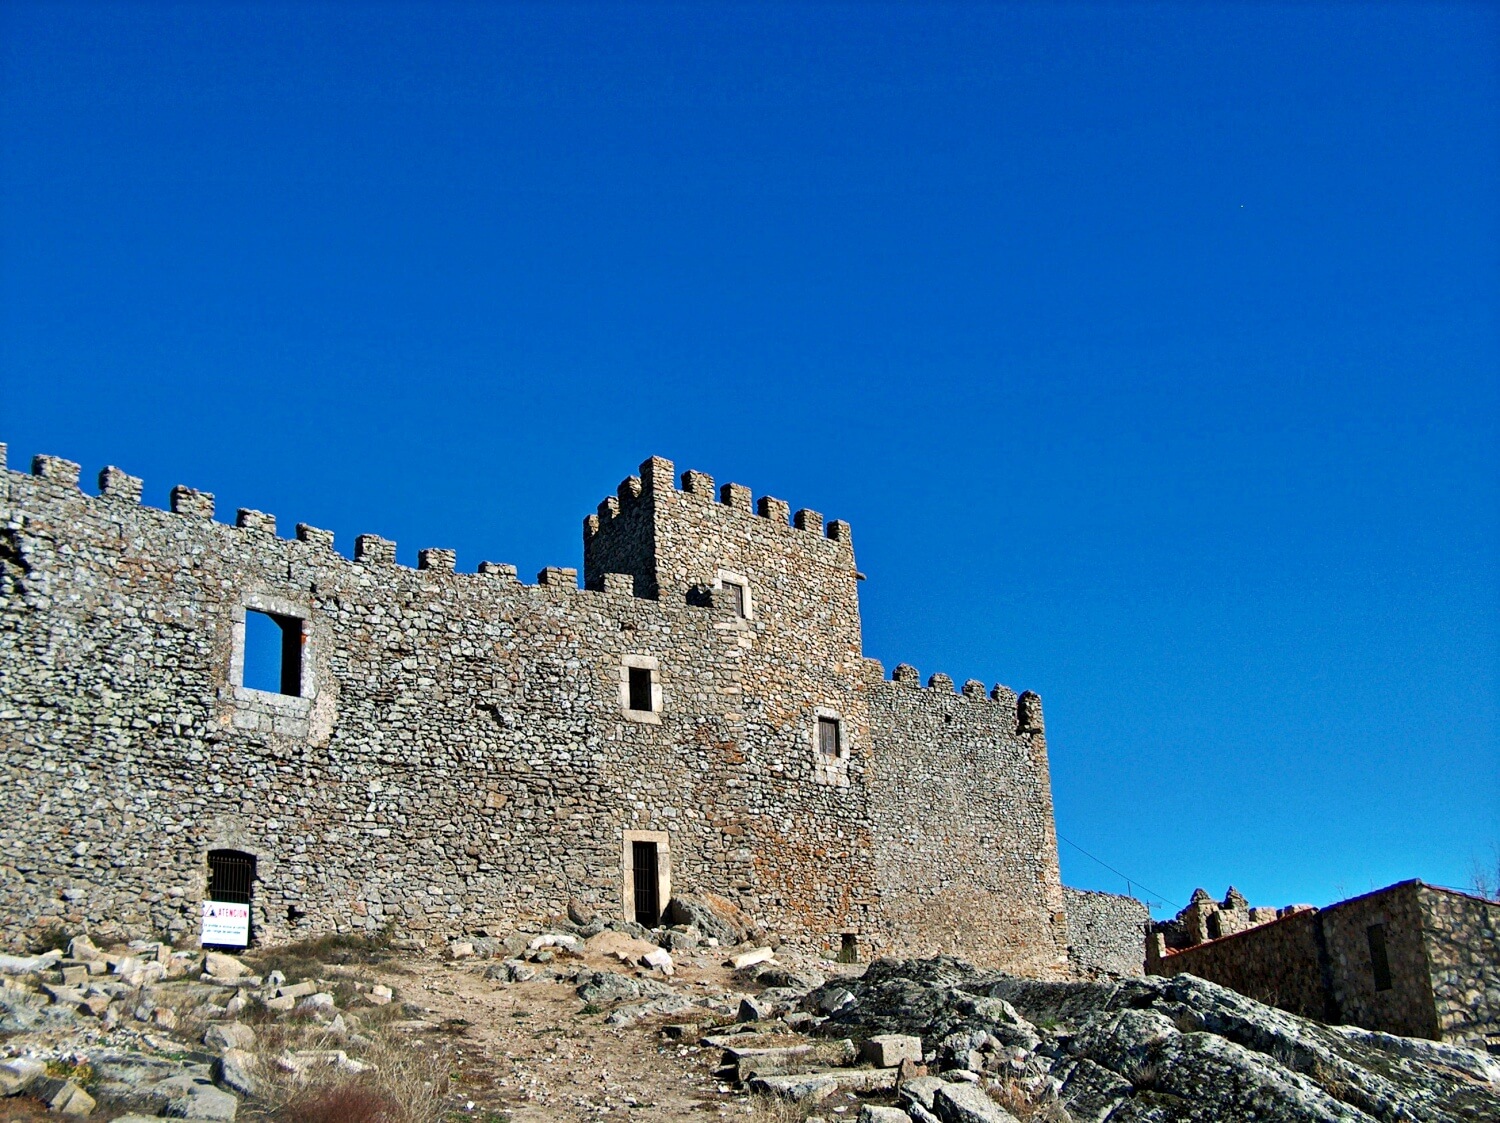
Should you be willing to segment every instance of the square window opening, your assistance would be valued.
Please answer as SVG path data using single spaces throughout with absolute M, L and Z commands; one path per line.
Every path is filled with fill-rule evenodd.
M 741 618 L 747 618 L 746 599 L 746 590 L 743 584 L 737 582 L 723 581 L 722 586 L 729 596 L 736 615 Z
M 648 668 L 628 667 L 628 706 L 632 711 L 649 712 L 653 710 L 652 699 L 652 673 Z
M 244 660 L 241 685 L 245 688 L 296 697 L 302 695 L 304 621 L 299 618 L 247 608 L 245 612 Z
M 1385 924 L 1370 925 L 1367 929 L 1367 940 L 1369 948 L 1375 989 L 1379 992 L 1393 988 L 1387 952 L 1385 933 Z
M 839 759 L 843 752 L 840 723 L 838 719 L 826 717 L 818 717 L 818 746 L 820 754 L 826 759 L 833 760 Z

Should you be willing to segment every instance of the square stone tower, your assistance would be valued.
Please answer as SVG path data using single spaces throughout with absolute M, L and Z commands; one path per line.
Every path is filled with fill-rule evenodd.
M 713 477 L 694 471 L 684 472 L 679 489 L 671 461 L 656 456 L 642 463 L 639 476 L 631 476 L 584 521 L 584 587 L 603 590 L 607 573 L 631 576 L 636 595 L 674 603 L 728 602 L 746 623 L 763 653 L 778 660 L 784 671 L 856 678 L 862 658 L 856 570 L 850 526 L 841 520 L 825 524 L 820 513 L 802 508 L 792 515 L 786 501 L 765 496 L 754 502 L 749 488 L 730 482 L 715 492 Z

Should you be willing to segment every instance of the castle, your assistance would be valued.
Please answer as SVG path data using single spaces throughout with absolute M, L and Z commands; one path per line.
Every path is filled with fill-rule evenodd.
M 334 551 L 332 533 L 302 524 L 284 539 L 272 514 L 240 509 L 232 526 L 215 520 L 213 495 L 179 485 L 167 511 L 141 505 L 142 481 L 112 466 L 100 472 L 97 496 L 80 491 L 78 464 L 38 455 L 29 475 L 8 470 L 0 444 L 0 747 L 7 806 L 0 832 L 0 915 L 11 944 L 48 926 L 196 941 L 205 900 L 244 904 L 253 941 L 387 927 L 432 941 L 559 914 L 575 896 L 609 914 L 651 924 L 680 890 L 721 894 L 791 941 L 864 954 L 947 951 L 1042 978 L 1095 969 L 1111 948 L 1139 951 L 1146 912 L 1136 901 L 1061 887 L 1042 711 L 1037 695 L 896 668 L 890 676 L 862 653 L 856 564 L 849 525 L 727 483 L 650 458 L 584 521 L 584 571 L 548 567 L 529 585 L 502 563 L 457 573 L 452 550 L 421 549 L 415 570 L 396 563 L 394 543 L 369 533 L 354 539 L 352 560 Z M 268 627 L 276 639 L 274 682 L 247 680 L 247 649 Z

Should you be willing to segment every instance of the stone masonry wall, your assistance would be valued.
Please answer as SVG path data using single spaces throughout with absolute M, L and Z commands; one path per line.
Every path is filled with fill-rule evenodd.
M 1147 972 L 1169 977 L 1187 972 L 1228 987 L 1257 1000 L 1299 1015 L 1325 1021 L 1330 1019 L 1320 961 L 1319 935 L 1316 910 L 1295 913 L 1278 921 L 1184 949 L 1159 958 L 1148 953 Z
M 1482 1047 L 1500 1044 L 1500 903 L 1425 885 L 1418 889 L 1438 1029 L 1444 1039 Z
M 361 535 L 352 560 L 334 552 L 331 533 L 299 525 L 294 539 L 278 537 L 274 516 L 241 510 L 232 526 L 214 520 L 213 496 L 179 486 L 167 511 L 141 505 L 141 481 L 106 468 L 96 497 L 79 491 L 77 465 L 39 456 L 30 475 L 6 471 L 0 444 L 0 751 L 8 814 L 0 826 L 0 913 L 10 945 L 50 922 L 120 934 L 195 936 L 208 850 L 230 847 L 257 855 L 254 926 L 262 941 L 386 925 L 434 936 L 501 928 L 519 918 L 558 913 L 573 894 L 625 912 L 630 836 L 646 831 L 668 848 L 673 886 L 723 892 L 790 938 L 833 946 L 848 931 L 873 951 L 956 944 L 977 960 L 1059 971 L 1066 940 L 1039 703 L 985 698 L 874 680 L 860 650 L 856 579 L 848 528 L 772 500 L 755 505 L 737 484 L 717 501 L 707 476 L 688 472 L 679 491 L 669 462 L 656 460 L 585 528 L 585 584 L 569 569 L 547 569 L 529 586 L 502 564 L 456 574 L 451 550 L 422 550 L 417 570 L 395 564 L 393 542 Z M 247 609 L 303 621 L 302 696 L 247 690 L 237 678 Z M 647 716 L 624 712 L 626 666 L 650 666 L 659 707 Z M 723 570 L 749 585 L 748 615 L 711 588 Z M 840 753 L 818 752 L 818 717 L 841 723 Z M 970 818 L 940 823 L 965 791 Z
M 987 952 L 998 965 L 1022 974 L 1060 978 L 1067 972 L 1067 926 L 1060 881 L 1040 708 L 1034 695 L 1018 696 L 1000 685 L 987 695 L 981 682 L 971 681 L 957 694 L 949 677 L 935 674 L 922 689 L 915 669 L 901 664 L 887 683 L 872 673 L 868 688 L 875 749 L 871 794 L 875 872 L 882 891 L 882 917 L 894 943 L 924 954 L 947 952 L 971 957 Z
M 1144 974 L 1143 940 L 1150 918 L 1149 908 L 1135 897 L 1063 887 L 1068 927 L 1068 956 L 1075 976 L 1088 979 L 1109 975 L 1137 977 Z
M 1304 1016 L 1392 1033 L 1480 1045 L 1500 1035 L 1500 949 L 1495 936 L 1500 924 L 1500 904 L 1409 880 L 1319 910 L 1307 908 L 1243 932 L 1166 954 L 1148 949 L 1148 971 L 1165 976 L 1189 972 Z M 1379 925 L 1390 983 L 1384 987 L 1373 959 L 1371 929 Z
M 1439 1035 L 1424 937 L 1424 920 L 1419 899 L 1419 882 L 1409 881 L 1332 905 L 1317 912 L 1327 957 L 1331 1008 L 1337 1021 L 1403 1035 L 1435 1038 Z M 1369 927 L 1382 924 L 1391 984 L 1387 989 L 1377 989 L 1368 933 Z

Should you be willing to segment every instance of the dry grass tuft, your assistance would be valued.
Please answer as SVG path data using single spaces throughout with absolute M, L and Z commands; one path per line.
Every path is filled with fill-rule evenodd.
M 1062 1105 L 1049 1095 L 1033 1099 L 1015 1079 L 1002 1082 L 992 1083 L 985 1086 L 990 1098 L 1018 1119 L 1032 1123 L 1072 1123 L 1072 1116 Z
M 390 954 L 390 933 L 383 931 L 372 935 L 345 933 L 327 935 L 293 943 L 252 949 L 242 955 L 242 959 L 262 975 L 279 969 L 290 982 L 316 977 L 327 965 L 378 964 Z
M 749 1097 L 745 1119 L 750 1123 L 804 1123 L 808 1118 L 820 1105 L 810 1102 L 797 1103 L 774 1096 L 757 1094 Z
M 267 1024 L 257 1030 L 257 1096 L 249 1116 L 278 1123 L 441 1123 L 445 1115 L 444 1101 L 450 1087 L 446 1056 L 439 1050 L 421 1050 L 408 1038 L 393 1031 L 364 1027 L 372 1042 L 355 1056 L 344 1038 L 329 1034 L 321 1025 L 284 1021 Z M 335 1063 L 312 1063 L 295 1072 L 281 1061 L 288 1054 L 319 1051 L 334 1055 L 341 1049 L 366 1069 L 355 1073 Z
M 286 1123 L 398 1123 L 401 1106 L 387 1095 L 364 1083 L 349 1082 L 331 1087 L 310 1089 L 283 1108 L 282 1116 Z

